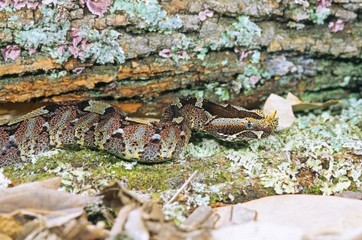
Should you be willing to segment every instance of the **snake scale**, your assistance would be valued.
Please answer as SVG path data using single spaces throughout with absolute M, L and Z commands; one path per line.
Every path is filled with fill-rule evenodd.
M 184 97 L 166 107 L 160 121 L 147 124 L 131 120 L 121 111 L 104 102 L 92 101 L 71 101 L 60 103 L 54 103 L 40 108 L 0 126 L 0 167 L 27 161 L 33 156 L 54 148 L 72 146 L 77 145 L 106 151 L 123 159 L 149 163 L 162 162 L 178 158 L 188 144 L 192 131 L 200 131 L 205 132 L 225 141 L 236 141 L 261 138 L 268 136 L 275 130 L 278 120 L 275 115 L 265 116 L 258 110 L 249 110 L 228 104 L 222 105 L 202 98 Z

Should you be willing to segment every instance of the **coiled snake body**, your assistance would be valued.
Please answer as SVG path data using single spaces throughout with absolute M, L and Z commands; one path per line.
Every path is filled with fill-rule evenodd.
M 274 131 L 277 125 L 277 119 L 274 115 L 267 117 L 257 110 L 250 110 L 230 105 L 221 105 L 202 98 L 185 97 L 176 101 L 166 108 L 160 121 L 148 124 L 129 120 L 124 113 L 106 103 L 95 101 L 73 101 L 61 103 L 55 103 L 45 106 L 0 126 L 0 167 L 29 160 L 30 157 L 57 147 L 64 147 L 76 145 L 104 150 L 123 159 L 141 162 L 162 162 L 178 157 L 182 153 L 189 141 L 192 131 L 203 131 L 225 141 L 236 141 L 266 137 Z

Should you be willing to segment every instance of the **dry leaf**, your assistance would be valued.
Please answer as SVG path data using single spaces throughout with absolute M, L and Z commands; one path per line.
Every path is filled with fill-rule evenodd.
M 238 240 L 242 239 L 253 240 L 267 240 L 271 239 L 282 240 L 308 240 L 303 238 L 303 232 L 298 228 L 291 226 L 285 226 L 276 224 L 272 222 L 265 222 L 261 223 L 257 222 L 250 222 L 248 223 L 235 225 L 231 225 L 224 227 L 211 231 L 212 239 L 215 240 Z
M 256 215 L 257 215 L 256 211 L 247 209 L 240 204 L 235 204 L 237 205 L 233 205 L 222 207 L 216 208 L 215 207 L 214 212 L 220 216 L 220 220 L 217 223 L 215 227 L 218 228 L 227 226 L 235 224 L 247 223 L 248 222 L 255 221 L 256 219 Z
M 0 197 L 0 213 L 4 214 L 8 214 L 12 212 L 22 210 L 26 210 L 35 214 L 46 214 L 44 215 L 53 214 L 58 214 L 52 212 L 61 211 L 66 211 L 70 209 L 74 209 L 78 208 L 83 209 L 85 205 L 89 202 L 94 201 L 96 198 L 89 197 L 76 195 L 51 189 L 32 187 L 27 189 L 23 189 L 22 193 L 17 191 L 14 187 L 15 192 L 10 192 L 2 193 Z
M 302 101 L 297 97 L 291 93 L 289 92 L 286 98 L 287 102 L 288 100 L 292 105 L 293 111 L 296 112 L 304 111 L 309 110 L 319 109 L 323 109 L 327 108 L 332 105 L 338 104 L 340 102 L 337 100 L 330 100 L 323 103 L 314 102 L 308 103 Z
M 0 226 L 7 226 L 11 222 L 22 226 L 14 233 L 14 227 L 10 228 L 2 228 L 3 233 L 16 238 L 39 239 L 53 238 L 56 239 L 72 239 L 87 235 L 92 236 L 88 239 L 94 239 L 107 236 L 107 232 L 101 227 L 89 227 L 90 223 L 86 220 L 84 208 L 87 203 L 97 200 L 99 198 L 91 197 L 81 196 L 55 190 L 60 186 L 60 178 L 49 179 L 49 180 L 24 184 L 11 188 L 1 190 L 0 199 Z
M 201 206 L 197 208 L 196 208 L 184 222 L 183 221 L 182 228 L 184 229 L 191 230 L 201 228 L 203 227 L 205 222 L 213 215 L 213 212 L 211 208 L 207 206 Z
M 285 99 L 275 94 L 271 94 L 267 99 L 264 105 L 263 109 L 263 113 L 268 116 L 273 114 L 276 110 L 276 115 L 278 118 L 278 125 L 277 130 L 282 130 L 290 127 L 296 119 L 293 112 L 291 103 Z
M 357 199 L 362 200 L 362 192 L 357 192 L 347 191 L 343 191 L 340 193 L 335 193 L 334 196 L 342 197 L 346 198 Z
M 319 237 L 328 237 L 324 239 L 348 239 L 342 237 L 361 233 L 362 225 L 362 201 L 331 196 L 301 195 L 284 195 L 280 196 L 273 196 L 247 202 L 241 206 L 258 211 L 257 223 L 270 224 L 274 224 L 295 229 L 300 229 L 307 239 L 315 239 Z
M 124 230 L 127 235 L 128 236 L 132 239 L 139 240 L 146 240 L 150 239 L 150 235 L 149 230 L 146 226 L 143 219 L 142 215 L 142 211 L 139 209 L 135 209 L 131 211 L 130 211 L 128 215 L 128 218 L 124 226 Z
M 61 183 L 61 178 L 57 177 L 49 179 L 46 180 L 33 182 L 27 183 L 22 184 L 14 187 L 2 189 L 0 189 L 0 198 L 5 194 L 12 193 L 10 194 L 21 193 L 27 190 L 27 189 L 42 188 L 55 189 L 55 190 L 59 188 Z

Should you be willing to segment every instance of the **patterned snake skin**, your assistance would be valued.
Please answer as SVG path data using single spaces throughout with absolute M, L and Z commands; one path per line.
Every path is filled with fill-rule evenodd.
M 259 110 L 250 110 L 230 105 L 221 105 L 201 98 L 186 97 L 178 100 L 166 108 L 160 121 L 147 124 L 130 120 L 121 112 L 107 103 L 95 101 L 73 101 L 61 103 L 54 103 L 36 110 L 0 126 L 0 167 L 29 160 L 31 156 L 44 152 L 53 148 L 72 146 L 76 145 L 103 150 L 124 159 L 150 163 L 167 161 L 178 157 L 188 143 L 193 130 L 206 132 L 224 141 L 236 141 L 266 137 L 274 131 L 278 121 L 274 114 L 266 118 Z

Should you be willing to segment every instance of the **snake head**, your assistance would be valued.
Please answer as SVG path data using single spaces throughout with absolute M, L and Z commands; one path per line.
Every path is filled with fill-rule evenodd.
M 209 133 L 218 138 L 225 141 L 233 142 L 254 139 L 258 139 L 263 138 L 269 136 L 273 132 L 274 132 L 278 124 L 278 119 L 275 112 L 271 115 L 266 117 L 261 113 L 258 112 L 259 116 L 257 117 L 233 118 L 216 117 L 208 122 L 205 126 L 205 130 Z

